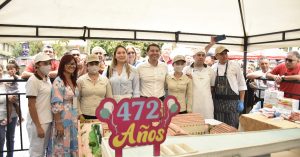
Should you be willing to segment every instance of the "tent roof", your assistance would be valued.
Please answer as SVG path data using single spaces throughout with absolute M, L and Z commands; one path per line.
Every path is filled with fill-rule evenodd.
M 187 0 L 183 1 L 179 0 L 150 0 L 146 1 L 136 0 L 75 0 L 6 0 L 8 2 L 0 11 L 0 42 L 33 39 L 37 34 L 39 39 L 68 38 L 79 38 L 83 36 L 84 32 L 84 25 L 88 28 L 85 35 L 86 39 L 114 39 L 170 41 L 197 43 L 203 44 L 209 42 L 209 35 L 221 34 L 225 34 L 229 37 L 221 43 L 233 45 L 233 49 L 243 51 L 244 35 L 250 37 L 248 51 L 273 47 L 300 46 L 300 40 L 300 4 L 299 0 L 284 0 L 279 1 L 269 0 L 241 0 L 241 5 L 246 35 L 244 33 L 239 6 L 239 0 Z M 9 27 L 5 24 L 22 25 L 27 25 L 26 27 Z M 273 34 L 265 36 L 254 36 L 261 34 L 270 33 L 272 32 L 280 32 L 277 34 Z M 27 27 L 29 25 L 34 26 L 59 26 L 54 28 L 50 27 Z M 278 41 L 274 43 L 270 43 L 254 44 L 260 42 L 267 42 L 270 41 Z M 296 30 L 289 32 L 283 32 L 281 31 Z M 1 5 L 5 0 L 0 0 Z M 286 41 L 282 42 L 283 36 Z M 146 32 L 142 30 L 151 30 Z

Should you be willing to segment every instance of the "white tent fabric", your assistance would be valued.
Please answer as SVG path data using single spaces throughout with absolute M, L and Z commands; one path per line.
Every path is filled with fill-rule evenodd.
M 167 31 L 172 33 L 156 33 L 138 32 L 135 34 L 129 31 L 115 30 L 91 30 L 90 37 L 111 38 L 125 38 L 132 39 L 136 34 L 136 39 L 171 40 L 175 40 L 175 36 L 173 32 L 178 32 L 206 34 L 225 34 L 229 36 L 237 36 L 241 38 L 233 38 L 229 37 L 222 43 L 229 43 L 240 44 L 231 48 L 242 52 L 244 43 L 243 39 L 244 35 L 240 13 L 238 0 L 150 0 L 74 0 L 12 0 L 0 10 L 0 24 L 32 25 L 39 26 L 54 26 L 77 27 L 79 29 L 61 29 L 39 28 L 39 38 L 44 40 L 43 36 L 52 36 L 51 40 L 57 36 L 71 36 L 77 38 L 83 35 L 83 27 L 94 28 L 124 29 L 137 30 Z M 248 51 L 277 47 L 300 46 L 300 5 L 300 0 L 241 0 L 246 35 L 250 36 L 249 41 Z M 0 35 L 11 35 L 20 37 L 0 37 L 0 42 L 34 39 L 32 36 L 36 35 L 36 28 L 10 27 L 0 26 Z M 297 40 L 262 44 L 254 44 L 252 43 L 281 40 L 283 35 L 277 34 L 265 36 L 250 37 L 254 35 L 282 31 L 299 29 L 299 31 L 289 32 L 285 33 L 285 40 L 295 39 L 299 39 Z M 179 41 L 193 42 L 194 41 L 209 42 L 209 36 L 184 34 L 179 36 Z M 0 0 L 1 5 L 6 0 Z M 28 35 L 28 38 L 21 35 Z

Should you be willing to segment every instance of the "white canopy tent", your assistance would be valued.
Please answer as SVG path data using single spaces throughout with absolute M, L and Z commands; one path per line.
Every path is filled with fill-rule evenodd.
M 208 43 L 211 35 L 222 34 L 227 34 L 227 39 L 219 43 L 229 46 L 229 49 L 240 51 L 250 51 L 269 48 L 296 46 L 300 45 L 300 0 L 183 0 L 92 0 L 0 0 L 0 42 L 32 40 L 37 39 L 41 40 L 66 38 L 73 39 L 106 39 L 129 40 L 154 41 L 162 41 L 183 43 L 204 44 Z

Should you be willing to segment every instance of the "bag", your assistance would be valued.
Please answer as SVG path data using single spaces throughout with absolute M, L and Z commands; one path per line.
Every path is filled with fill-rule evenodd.
M 246 81 L 247 89 L 245 92 L 245 96 L 244 100 L 246 101 L 244 101 L 246 108 L 250 107 L 252 108 L 259 100 L 260 99 L 256 96 L 255 91 L 256 90 L 252 88 L 251 89 L 250 84 L 254 81 L 249 79 Z

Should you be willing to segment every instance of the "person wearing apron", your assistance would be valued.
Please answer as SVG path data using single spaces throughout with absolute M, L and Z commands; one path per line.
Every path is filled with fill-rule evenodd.
M 195 113 L 199 113 L 206 119 L 213 119 L 214 117 L 214 107 L 212 97 L 211 88 L 214 84 L 215 75 L 213 70 L 205 64 L 204 64 L 206 53 L 202 50 L 198 51 L 198 49 L 193 56 L 194 60 L 194 64 L 193 62 L 192 65 L 185 67 L 184 72 L 185 74 L 191 78 L 192 78 L 193 86 L 193 95 L 192 112 Z
M 113 98 L 118 102 L 124 98 L 140 97 L 139 84 L 139 77 L 137 72 L 135 68 L 128 63 L 128 55 L 125 47 L 121 46 L 117 46 L 114 52 L 112 61 L 109 69 L 105 72 L 102 74 L 108 76 L 112 89 Z M 108 75 L 105 74 L 108 73 Z
M 215 86 L 213 91 L 214 113 L 214 118 L 227 124 L 237 128 L 239 123 L 239 112 L 243 111 L 244 94 L 247 89 L 244 77 L 238 63 L 234 61 L 228 61 L 228 54 L 227 56 L 228 49 L 222 46 L 216 48 L 215 52 L 217 59 L 220 61 L 213 65 L 213 69 L 216 73 Z

